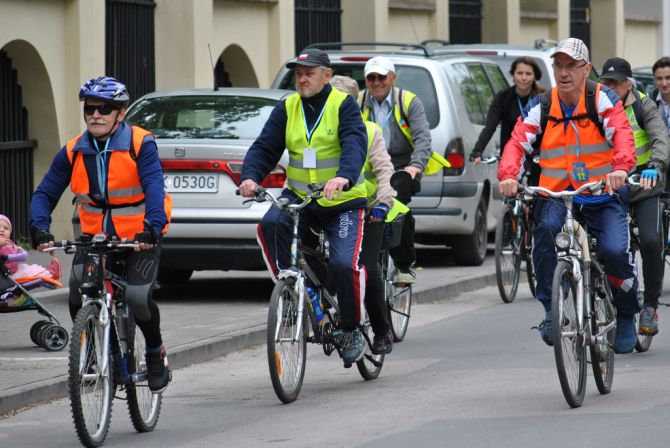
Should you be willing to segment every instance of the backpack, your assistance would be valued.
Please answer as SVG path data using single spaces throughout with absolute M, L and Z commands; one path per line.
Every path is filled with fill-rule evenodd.
M 597 126 L 600 133 L 603 137 L 605 135 L 602 123 L 600 121 L 596 104 L 596 99 L 595 95 L 597 87 L 597 83 L 587 78 L 585 87 L 586 99 L 586 114 L 574 115 L 567 117 L 563 117 L 559 118 L 550 116 L 552 104 L 552 89 L 542 93 L 540 99 L 541 108 L 540 121 L 540 128 L 542 132 L 538 134 L 533 146 L 537 150 L 539 150 L 548 121 L 550 120 L 556 123 L 560 123 L 568 121 L 580 120 L 584 118 L 588 118 Z
M 633 92 L 635 99 L 634 103 L 632 105 L 635 116 L 638 124 L 641 130 L 646 130 L 644 118 L 642 111 L 642 99 L 638 91 L 634 89 Z
M 404 101 L 404 95 L 403 97 L 404 92 L 402 88 L 397 88 L 397 95 L 394 99 L 398 105 L 401 118 L 405 123 L 409 123 L 409 121 L 405 110 Z M 360 110 L 362 114 L 367 106 L 367 101 L 368 93 L 367 88 L 363 93 L 360 105 Z

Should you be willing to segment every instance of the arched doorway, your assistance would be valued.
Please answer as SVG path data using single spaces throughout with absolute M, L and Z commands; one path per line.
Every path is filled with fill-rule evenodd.
M 233 44 L 227 47 L 221 54 L 217 61 L 215 72 L 216 83 L 218 87 L 246 87 L 259 88 L 259 83 L 252 64 L 245 51 L 239 45 Z
M 14 40 L 0 49 L 0 104 L 3 108 L 0 117 L 0 212 L 10 217 L 13 222 L 13 239 L 20 243 L 29 241 L 29 212 L 31 195 L 35 186 L 35 181 L 39 182 L 60 144 L 54 98 L 50 80 L 44 63 L 34 46 L 24 40 Z M 29 121 L 38 125 L 29 126 Z M 53 222 L 58 222 L 56 215 Z

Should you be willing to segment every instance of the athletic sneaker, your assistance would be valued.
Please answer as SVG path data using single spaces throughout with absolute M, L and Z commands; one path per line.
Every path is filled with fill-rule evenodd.
M 414 282 L 416 278 L 416 273 L 411 268 L 407 270 L 398 270 L 394 276 L 393 283 L 400 284 L 410 284 Z
M 552 314 L 551 310 L 547 310 L 545 314 L 545 319 L 539 324 L 540 333 L 542 340 L 549 346 L 553 346 L 553 337 L 552 318 Z
M 344 331 L 341 338 L 341 344 L 342 356 L 344 363 L 350 365 L 362 358 L 364 350 L 364 346 L 360 330 L 356 329 L 352 331 Z
M 376 355 L 387 354 L 391 353 L 393 346 L 393 335 L 390 329 L 385 335 L 378 337 L 379 336 L 374 336 L 373 344 L 371 348 L 372 353 Z
M 166 389 L 170 380 L 170 371 L 168 367 L 168 363 L 165 348 L 163 345 L 160 352 L 154 353 L 145 353 L 145 358 L 147 366 L 148 380 L 149 389 L 154 393 L 161 393 Z
M 657 309 L 650 306 L 645 306 L 640 313 L 639 333 L 643 335 L 656 335 L 658 332 L 658 318 Z

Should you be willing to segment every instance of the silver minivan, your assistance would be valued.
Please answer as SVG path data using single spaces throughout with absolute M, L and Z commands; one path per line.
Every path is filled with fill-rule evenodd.
M 242 163 L 248 149 L 259 134 L 275 105 L 292 92 L 266 89 L 221 88 L 162 91 L 147 94 L 132 104 L 126 118 L 129 124 L 140 126 L 154 133 L 164 173 L 165 188 L 173 198 L 172 221 L 163 241 L 159 277 L 161 282 L 179 282 L 188 280 L 194 270 L 261 269 L 264 265 L 261 252 L 256 240 L 256 226 L 271 204 L 246 201 L 235 193 L 240 183 Z M 289 157 L 284 156 L 272 172 L 264 180 L 262 184 L 278 195 L 286 180 L 285 168 Z
M 453 165 L 436 174 L 423 176 L 420 193 L 414 197 L 410 205 L 416 218 L 416 241 L 425 244 L 442 244 L 452 247 L 454 260 L 461 265 L 480 265 L 485 258 L 488 232 L 493 232 L 501 206 L 498 190 L 496 167 L 492 165 L 475 166 L 467 161 L 485 121 L 486 114 L 495 94 L 508 87 L 508 82 L 497 64 L 484 58 L 470 55 L 437 55 L 429 47 L 413 46 L 413 48 L 390 52 L 331 50 L 324 48 L 329 54 L 335 74 L 349 76 L 357 80 L 361 89 L 365 88 L 363 69 L 368 58 L 383 55 L 392 60 L 397 70 L 397 85 L 416 94 L 424 105 L 431 130 L 433 150 L 444 156 Z M 271 87 L 282 89 L 294 89 L 294 72 L 282 66 Z M 499 139 L 496 134 L 487 147 L 489 154 L 497 153 Z

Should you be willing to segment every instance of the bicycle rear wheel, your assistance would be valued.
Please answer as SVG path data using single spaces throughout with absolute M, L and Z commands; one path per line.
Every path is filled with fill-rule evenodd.
M 610 392 L 612 387 L 614 368 L 614 356 L 613 348 L 616 327 L 614 326 L 598 340 L 594 341 L 590 346 L 591 363 L 595 381 L 598 389 L 601 394 L 606 394 Z M 596 272 L 594 268 L 592 272 L 592 282 L 593 314 L 591 319 L 592 331 L 594 336 L 599 334 L 602 330 L 616 320 L 616 312 L 612 304 L 613 298 L 609 283 L 603 272 Z
M 373 354 L 371 350 L 372 342 L 372 330 L 368 319 L 361 329 L 365 347 L 363 358 L 356 362 L 357 367 L 362 377 L 367 381 L 376 379 L 379 375 L 382 369 L 385 356 L 384 354 L 378 355 Z
M 495 244 L 495 255 L 496 277 L 498 287 L 501 298 L 505 303 L 510 303 L 514 301 L 517 292 L 520 274 L 521 251 L 521 224 L 514 213 L 513 202 L 506 205 L 496 225 Z
M 577 317 L 576 294 L 577 286 L 572 275 L 572 267 L 569 262 L 560 260 L 555 271 L 552 286 L 552 325 L 555 358 L 559 379 L 564 396 L 569 405 L 574 408 L 581 406 L 585 394 L 586 378 L 586 347 L 581 335 Z
M 147 371 L 146 361 L 144 355 L 146 350 L 144 337 L 137 327 L 133 317 L 130 316 L 127 329 L 128 335 L 128 343 L 133 345 L 129 346 L 128 361 L 129 374 L 137 374 L 138 381 L 127 385 L 126 389 L 128 410 L 133 427 L 140 433 L 153 431 L 157 423 L 162 405 L 162 394 L 156 394 L 152 393 L 148 386 Z
M 277 282 L 272 293 L 268 313 L 267 342 L 267 351 L 269 370 L 274 390 L 277 396 L 282 402 L 287 403 L 295 401 L 299 395 L 304 377 L 306 362 L 306 339 L 308 330 L 307 309 L 304 310 L 301 333 L 297 335 L 298 329 L 298 293 L 294 288 L 282 280 Z
M 411 284 L 394 284 L 392 280 L 393 273 L 395 272 L 395 265 L 389 252 L 385 250 L 384 255 L 386 258 L 386 267 L 383 272 L 385 284 L 385 292 L 387 307 L 388 318 L 394 338 L 394 342 L 401 342 L 405 337 L 408 327 L 411 313 L 412 299 L 412 289 Z
M 112 357 L 103 360 L 104 330 L 99 321 L 99 309 L 97 305 L 88 305 L 79 310 L 73 325 L 69 357 L 69 368 L 68 387 L 72 414 L 77 435 L 83 445 L 90 447 L 98 447 L 103 444 L 110 426 L 114 390 Z

